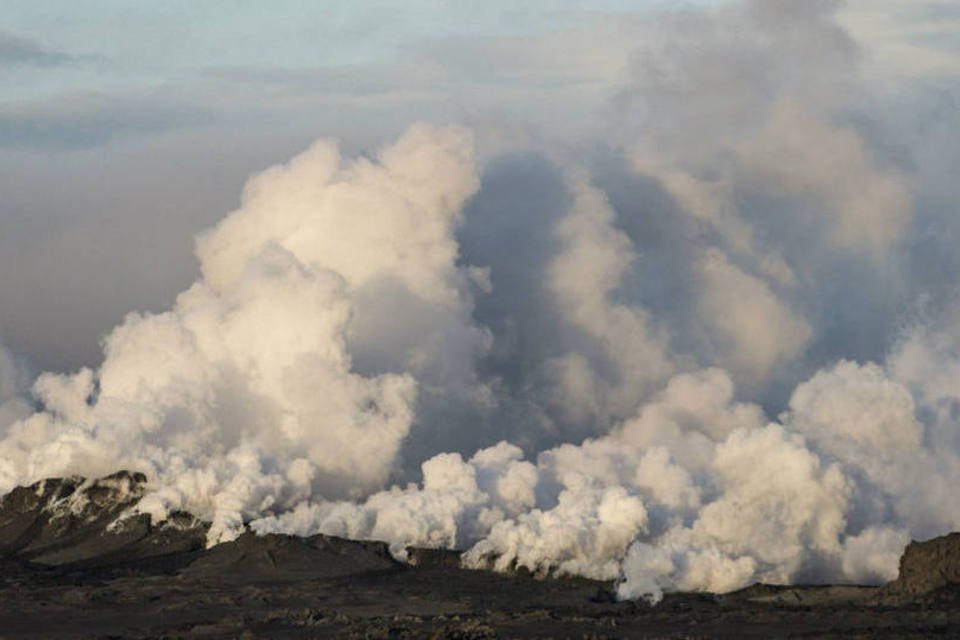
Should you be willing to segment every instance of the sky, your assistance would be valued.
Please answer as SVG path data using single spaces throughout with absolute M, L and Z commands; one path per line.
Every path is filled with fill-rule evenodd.
M 960 275 L 960 4 L 931 0 L 730 0 L 721 2 L 71 3 L 6 2 L 0 30 L 0 490 L 63 474 L 103 476 L 120 466 L 147 474 L 151 487 L 137 508 L 159 521 L 180 509 L 210 520 L 209 545 L 253 530 L 385 540 L 400 559 L 407 544 L 460 548 L 469 566 L 616 579 L 621 597 L 657 600 L 666 589 L 728 591 L 755 582 L 881 582 L 893 578 L 905 543 L 960 529 Z
M 454 3 L 210 2 L 25 2 L 6 0 L 0 27 L 0 178 L 5 196 L 0 213 L 0 271 L 17 274 L 0 282 L 0 337 L 33 368 L 66 370 L 97 361 L 99 338 L 131 309 L 162 309 L 193 275 L 192 236 L 231 209 L 247 174 L 290 155 L 316 136 L 335 136 L 351 149 L 369 149 L 415 120 L 464 123 L 488 132 L 482 141 L 494 149 L 521 138 L 579 139 L 598 129 L 640 43 L 654 39 L 662 12 L 721 6 L 724 2 L 458 2 Z M 955 3 L 938 1 L 854 0 L 841 9 L 840 18 L 864 50 L 864 65 L 884 83 L 921 82 L 951 86 L 956 75 L 960 17 Z
M 501 116 L 541 121 L 544 102 L 603 101 L 603 86 L 624 62 L 629 32 L 616 33 L 624 55 L 596 55 L 582 64 L 577 57 L 596 41 L 587 34 L 567 56 L 578 69 L 553 57 L 558 32 L 582 28 L 618 31 L 619 12 L 638 20 L 622 3 L 513 7 L 485 3 L 461 4 L 284 3 L 268 6 L 261 3 L 24 3 L 7 4 L 0 39 L 0 73 L 5 87 L 0 108 L 0 153 L 6 202 L 1 213 L 3 270 L 17 269 L 18 277 L 5 280 L 0 331 L 13 350 L 40 368 L 70 369 L 97 360 L 99 337 L 131 309 L 162 308 L 193 275 L 192 235 L 231 209 L 244 179 L 255 170 L 286 157 L 318 135 L 336 136 L 354 148 L 369 147 L 414 120 L 494 120 Z M 517 50 L 509 61 L 488 58 L 503 46 Z M 458 58 L 445 56 L 462 43 L 476 49 Z M 507 68 L 527 57 L 526 68 Z M 49 254 L 62 256 L 57 265 L 50 265 Z

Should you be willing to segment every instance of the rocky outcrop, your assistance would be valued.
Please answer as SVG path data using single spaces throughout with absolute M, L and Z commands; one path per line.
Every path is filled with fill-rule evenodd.
M 164 522 L 154 525 L 148 515 L 136 513 L 134 507 L 146 491 L 147 478 L 142 474 L 123 471 L 93 481 L 78 477 L 47 479 L 26 487 L 18 487 L 0 499 L 0 557 L 49 567 L 80 564 L 86 566 L 129 565 L 179 556 L 203 550 L 207 525 L 185 513 L 174 513 Z
M 898 578 L 884 587 L 882 591 L 883 600 L 889 604 L 912 601 L 945 588 L 960 589 L 960 531 L 922 542 L 913 541 L 907 547 L 901 558 Z

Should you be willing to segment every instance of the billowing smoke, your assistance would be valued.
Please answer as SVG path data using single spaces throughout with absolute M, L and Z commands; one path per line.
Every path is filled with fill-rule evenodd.
M 960 222 L 941 211 L 950 189 L 922 143 L 888 154 L 901 123 L 869 108 L 870 84 L 857 72 L 858 47 L 834 20 L 837 3 L 766 0 L 668 16 L 634 56 L 629 78 L 610 106 L 614 133 L 577 151 L 547 144 L 525 152 L 479 159 L 469 130 L 418 124 L 371 156 L 344 158 L 333 141 L 321 140 L 287 163 L 250 178 L 239 207 L 197 240 L 200 277 L 165 314 L 131 314 L 105 338 L 100 368 L 37 376 L 27 403 L 13 358 L 0 348 L 0 489 L 60 474 L 103 475 L 125 467 L 147 473 L 151 489 L 138 507 L 158 520 L 181 508 L 212 521 L 211 545 L 244 531 L 328 534 L 388 541 L 399 558 L 409 545 L 462 548 L 467 566 L 617 580 L 621 597 L 658 599 L 666 589 L 729 591 L 756 581 L 884 581 L 894 577 L 906 541 L 960 529 L 960 306 L 954 302 L 960 266 L 953 255 Z
M 334 143 L 319 142 L 285 166 L 268 170 L 247 183 L 242 206 L 197 242 L 203 276 L 178 298 L 173 310 L 159 315 L 132 314 L 104 340 L 105 361 L 97 373 L 87 368 L 73 375 L 42 374 L 32 388 L 45 410 L 11 426 L 4 444 L 0 484 L 7 488 L 20 479 L 74 472 L 98 476 L 119 465 L 146 471 L 159 487 L 140 507 L 161 519 L 171 509 L 187 509 L 213 518 L 212 542 L 235 535 L 245 518 L 271 508 L 284 509 L 309 496 L 358 497 L 384 485 L 414 418 L 418 377 L 458 379 L 458 360 L 483 346 L 484 333 L 469 326 L 468 271 L 455 267 L 456 245 L 453 235 L 464 202 L 478 187 L 469 134 L 464 130 L 415 127 L 376 159 L 343 163 Z M 361 340 L 364 350 L 398 370 L 365 376 L 355 372 L 349 342 Z M 386 290 L 395 299 L 385 305 L 378 291 Z M 370 314 L 380 321 L 350 321 Z M 416 316 L 404 328 L 402 313 Z

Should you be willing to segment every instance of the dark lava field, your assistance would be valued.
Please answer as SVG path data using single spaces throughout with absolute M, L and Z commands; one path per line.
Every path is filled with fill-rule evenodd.
M 523 573 L 504 574 L 460 569 L 457 552 L 412 549 L 408 565 L 394 560 L 383 543 L 350 541 L 324 536 L 305 538 L 244 535 L 232 542 L 205 549 L 206 524 L 183 512 L 154 527 L 147 516 L 122 517 L 142 494 L 145 477 L 124 472 L 90 483 L 79 478 L 55 479 L 11 491 L 0 504 L 0 638 L 787 638 L 960 638 L 960 533 L 909 546 L 901 562 L 900 578 L 884 587 L 756 585 L 732 594 L 668 594 L 659 605 L 614 601 L 611 584 L 578 579 L 538 579 Z

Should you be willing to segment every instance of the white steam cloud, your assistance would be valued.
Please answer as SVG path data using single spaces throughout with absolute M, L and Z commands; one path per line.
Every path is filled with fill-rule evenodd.
M 946 220 L 930 214 L 911 188 L 929 178 L 886 155 L 869 113 L 857 112 L 856 46 L 834 20 L 835 3 L 774 0 L 671 15 L 661 24 L 662 39 L 641 47 L 616 107 L 617 134 L 597 157 L 552 151 L 478 161 L 470 131 L 419 124 L 369 158 L 344 159 L 333 142 L 321 140 L 293 159 L 249 179 L 240 207 L 197 241 L 201 275 L 165 314 L 131 314 L 104 339 L 104 364 L 68 375 L 43 373 L 32 385 L 37 411 L 24 400 L 14 360 L 0 347 L 0 491 L 51 475 L 103 475 L 124 467 L 146 472 L 151 488 L 138 507 L 158 520 L 181 508 L 211 520 L 210 544 L 232 539 L 244 530 L 384 539 L 401 558 L 408 544 L 463 549 L 466 566 L 616 580 L 621 597 L 658 599 L 669 589 L 728 591 L 756 581 L 883 581 L 893 578 L 906 541 L 960 528 L 960 308 L 952 300 L 960 269 L 949 251 L 925 243 Z M 926 285 L 931 263 L 949 272 L 946 285 Z
M 179 297 L 172 311 L 157 315 L 132 314 L 104 340 L 105 361 L 97 373 L 86 369 L 70 376 L 42 374 L 32 389 L 47 409 L 13 425 L 4 441 L 0 483 L 6 490 L 25 477 L 54 476 L 69 472 L 99 476 L 119 466 L 145 470 L 160 488 L 140 505 L 159 519 L 172 509 L 186 509 L 213 519 L 211 542 L 235 536 L 246 518 L 271 508 L 283 509 L 308 496 L 359 497 L 384 484 L 413 421 L 418 383 L 411 373 L 445 366 L 441 336 L 400 335 L 399 357 L 405 372 L 364 376 L 354 372 L 347 345 L 354 313 L 390 313 L 387 308 L 371 309 L 363 305 L 367 288 L 389 285 L 436 311 L 435 324 L 458 339 L 482 343 L 483 333 L 464 326 L 466 275 L 454 265 L 457 247 L 452 235 L 464 202 L 477 188 L 469 134 L 463 130 L 416 127 L 373 161 L 361 160 L 343 165 L 334 144 L 320 141 L 288 164 L 267 171 L 248 182 L 243 205 L 197 243 L 204 276 Z M 351 337 L 376 347 L 381 335 Z

